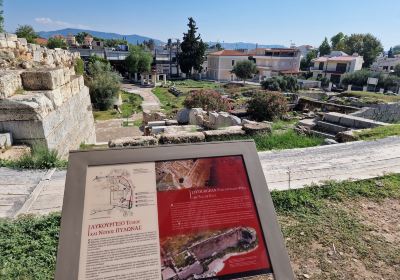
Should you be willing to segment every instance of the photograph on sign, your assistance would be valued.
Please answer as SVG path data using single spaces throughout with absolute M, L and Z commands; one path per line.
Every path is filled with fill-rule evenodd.
M 74 271 L 75 279 L 84 280 L 107 279 L 160 279 L 164 280 L 191 279 L 237 279 L 257 275 L 263 279 L 291 279 L 291 269 L 271 201 L 263 177 L 250 179 L 249 172 L 254 174 L 254 169 L 249 169 L 253 164 L 246 153 L 228 153 L 223 151 L 219 153 L 206 152 L 200 157 L 159 157 L 152 155 L 147 162 L 148 154 L 144 153 L 144 158 L 131 163 L 126 159 L 114 164 L 99 160 L 92 164 L 91 155 L 97 156 L 103 152 L 96 152 L 72 154 L 71 161 L 86 165 L 85 170 L 78 166 L 69 171 L 63 209 L 60 242 L 57 263 L 56 279 L 70 279 L 62 271 Z M 70 184 L 77 173 L 84 174 L 84 180 Z M 108 151 L 116 159 L 120 154 Z M 180 152 L 184 147 L 172 147 Z M 137 155 L 138 149 L 130 152 Z M 259 182 L 256 188 L 252 182 Z M 262 174 L 261 168 L 257 168 L 258 172 Z M 198 150 L 206 149 L 205 145 Z

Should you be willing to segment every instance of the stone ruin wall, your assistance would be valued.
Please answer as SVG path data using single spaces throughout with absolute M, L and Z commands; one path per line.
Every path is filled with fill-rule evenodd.
M 391 123 L 395 123 L 400 121 L 400 102 L 396 103 L 380 104 L 374 104 L 368 105 L 369 107 L 361 109 L 361 110 L 356 112 L 352 114 L 354 116 L 361 117 L 377 121 Z
M 202 260 L 211 256 L 215 253 L 218 253 L 230 247 L 236 246 L 242 237 L 240 228 L 235 228 L 219 235 L 193 245 L 190 247 L 190 251 L 195 255 L 198 260 Z
M 75 75 L 74 62 L 80 55 L 59 49 L 52 50 L 33 44 L 27 43 L 25 39 L 18 38 L 12 34 L 0 34 L 0 132 L 11 132 L 15 143 L 32 145 L 41 144 L 58 151 L 61 156 L 67 156 L 69 150 L 79 148 L 80 143 L 95 143 L 95 131 L 90 99 L 89 90 L 84 84 L 83 75 Z

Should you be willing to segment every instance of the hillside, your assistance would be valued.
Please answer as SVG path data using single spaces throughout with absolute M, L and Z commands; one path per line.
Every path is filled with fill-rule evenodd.
M 157 45 L 161 45 L 165 43 L 158 39 L 148 37 L 140 35 L 134 34 L 130 35 L 126 35 L 115 33 L 111 33 L 98 31 L 78 29 L 68 28 L 64 29 L 52 31 L 42 31 L 38 32 L 39 36 L 47 39 L 55 35 L 62 34 L 60 35 L 66 36 L 69 34 L 76 34 L 80 32 L 85 32 L 89 33 L 93 36 L 105 39 L 121 39 L 126 36 L 127 41 L 132 44 L 142 43 L 143 41 L 153 39 Z M 282 45 L 275 44 L 263 45 L 257 45 L 256 43 L 242 42 L 234 42 L 230 43 L 226 42 L 220 43 L 224 49 L 253 49 L 257 46 L 261 48 L 274 48 L 285 47 Z M 210 45 L 214 45 L 218 42 L 206 42 Z
M 160 40 L 148 37 L 135 34 L 129 35 L 124 35 L 115 33 L 111 33 L 89 30 L 66 28 L 68 29 L 64 29 L 52 31 L 44 31 L 38 32 L 39 36 L 47 39 L 48 38 L 58 34 L 65 36 L 69 34 L 76 34 L 80 32 L 86 32 L 91 34 L 92 36 L 101 38 L 106 39 L 122 39 L 124 36 L 128 42 L 132 44 L 141 43 L 146 40 L 149 41 L 147 40 L 153 39 L 157 45 L 160 45 L 164 43 Z

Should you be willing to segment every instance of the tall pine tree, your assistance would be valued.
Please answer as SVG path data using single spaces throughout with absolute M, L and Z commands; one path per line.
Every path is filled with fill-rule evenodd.
M 188 26 L 189 28 L 187 33 L 184 33 L 183 40 L 181 44 L 181 51 L 178 55 L 178 61 L 181 69 L 183 73 L 190 77 L 193 69 L 196 71 L 201 71 L 202 67 L 202 63 L 204 62 L 204 56 L 206 48 L 206 44 L 202 40 L 200 34 L 197 35 L 196 32 L 198 28 L 196 27 L 196 23 L 192 17 L 190 16 Z
M 3 0 L 0 0 L 0 33 L 3 32 L 4 32 L 4 23 L 3 8 Z
M 331 52 L 331 48 L 329 44 L 328 39 L 325 37 L 324 41 L 322 43 L 319 48 L 319 50 L 320 56 L 329 55 Z

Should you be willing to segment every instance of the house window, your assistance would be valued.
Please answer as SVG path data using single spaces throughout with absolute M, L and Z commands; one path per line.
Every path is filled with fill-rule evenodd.
M 345 73 L 347 69 L 347 64 L 345 63 L 338 63 L 336 66 L 336 72 L 343 73 Z
M 235 60 L 232 60 L 232 66 L 234 66 L 235 62 Z
M 390 66 L 390 70 L 394 70 L 394 66 Z
M 388 66 L 383 66 L 383 70 L 388 70 Z
M 321 70 L 323 70 L 324 66 L 324 62 L 320 62 L 319 65 L 318 69 Z

